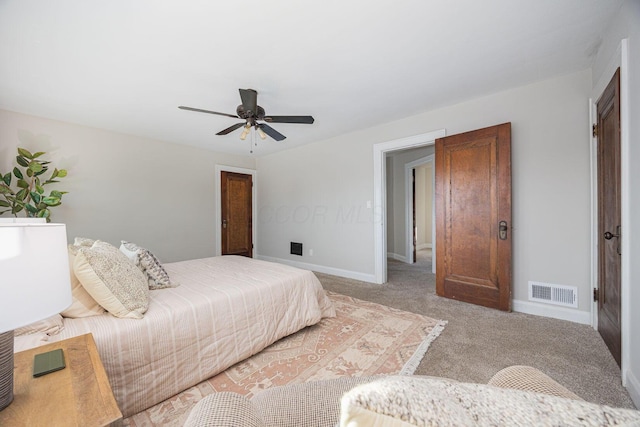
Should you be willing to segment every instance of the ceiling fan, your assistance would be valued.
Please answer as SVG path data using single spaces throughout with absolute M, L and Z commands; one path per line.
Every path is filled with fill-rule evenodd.
M 206 113 L 242 119 L 245 122 L 237 123 L 217 133 L 216 135 L 225 135 L 244 126 L 244 129 L 240 137 L 243 141 L 253 126 L 263 140 L 267 135 L 277 141 L 281 141 L 287 138 L 266 123 L 287 123 L 310 124 L 314 123 L 314 118 L 311 116 L 267 116 L 264 109 L 257 104 L 257 91 L 250 89 L 239 89 L 242 104 L 238 105 L 236 111 L 236 115 L 218 112 L 185 106 L 179 106 L 180 109 Z

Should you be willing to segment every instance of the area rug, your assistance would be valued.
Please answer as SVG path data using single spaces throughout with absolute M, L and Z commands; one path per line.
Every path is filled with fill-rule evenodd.
M 443 330 L 446 322 L 339 294 L 327 292 L 336 307 L 337 317 L 324 319 L 318 323 L 280 340 L 253 356 L 231 367 L 225 371 L 157 405 L 124 420 L 124 425 L 133 427 L 152 426 L 182 426 L 193 406 L 205 396 L 218 391 L 231 391 L 250 397 L 262 390 L 276 386 L 346 376 L 360 376 L 382 374 L 413 374 L 432 342 Z

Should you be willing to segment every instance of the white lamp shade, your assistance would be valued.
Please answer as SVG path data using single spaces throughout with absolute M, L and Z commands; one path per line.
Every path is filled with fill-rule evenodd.
M 36 224 L 22 223 L 0 223 L 0 334 L 33 323 L 59 313 L 72 303 L 66 231 L 65 224 L 41 223 Z

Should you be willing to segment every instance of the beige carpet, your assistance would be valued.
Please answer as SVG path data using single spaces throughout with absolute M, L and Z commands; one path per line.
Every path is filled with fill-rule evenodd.
M 542 371 L 587 401 L 617 407 L 634 408 L 631 398 L 621 383 L 621 371 L 597 331 L 588 325 L 514 312 L 507 313 L 437 296 L 435 292 L 435 275 L 431 274 L 431 251 L 418 251 L 418 263 L 410 264 L 392 260 L 388 261 L 388 284 L 377 285 L 325 274 L 315 273 L 325 289 L 403 310 L 448 320 L 448 324 L 442 335 L 434 342 L 415 373 L 423 375 L 440 376 L 466 382 L 485 383 L 500 369 L 513 365 L 530 365 Z
M 217 391 L 231 391 L 250 396 L 264 389 L 281 385 L 345 376 L 357 376 L 381 374 L 413 374 L 433 340 L 440 334 L 447 322 L 330 292 L 330 296 L 336 307 L 337 317 L 323 320 L 316 325 L 309 327 L 281 340 L 250 358 L 172 398 L 125 420 L 125 426 L 181 426 L 193 405 L 203 397 Z

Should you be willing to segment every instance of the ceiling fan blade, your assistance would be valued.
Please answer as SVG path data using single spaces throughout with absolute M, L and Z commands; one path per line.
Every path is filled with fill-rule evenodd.
M 263 123 L 261 123 L 257 125 L 257 126 L 262 129 L 265 133 L 275 140 L 277 141 L 281 141 L 285 139 L 286 139 L 286 137 L 268 125 Z
M 223 113 L 195 108 L 184 106 L 179 106 L 178 108 L 180 109 L 198 112 L 200 112 L 218 115 L 230 117 L 235 118 L 240 118 L 236 115 L 228 114 L 227 113 Z
M 238 129 L 246 125 L 245 121 L 240 123 L 237 123 L 215 134 L 218 135 L 226 135 L 233 131 Z
M 239 89 L 240 94 L 243 106 L 244 107 L 244 111 L 248 113 L 250 110 L 253 115 L 257 115 L 257 92 L 252 89 Z
M 313 124 L 315 119 L 311 116 L 265 116 L 264 121 L 271 123 L 288 123 L 309 124 Z

